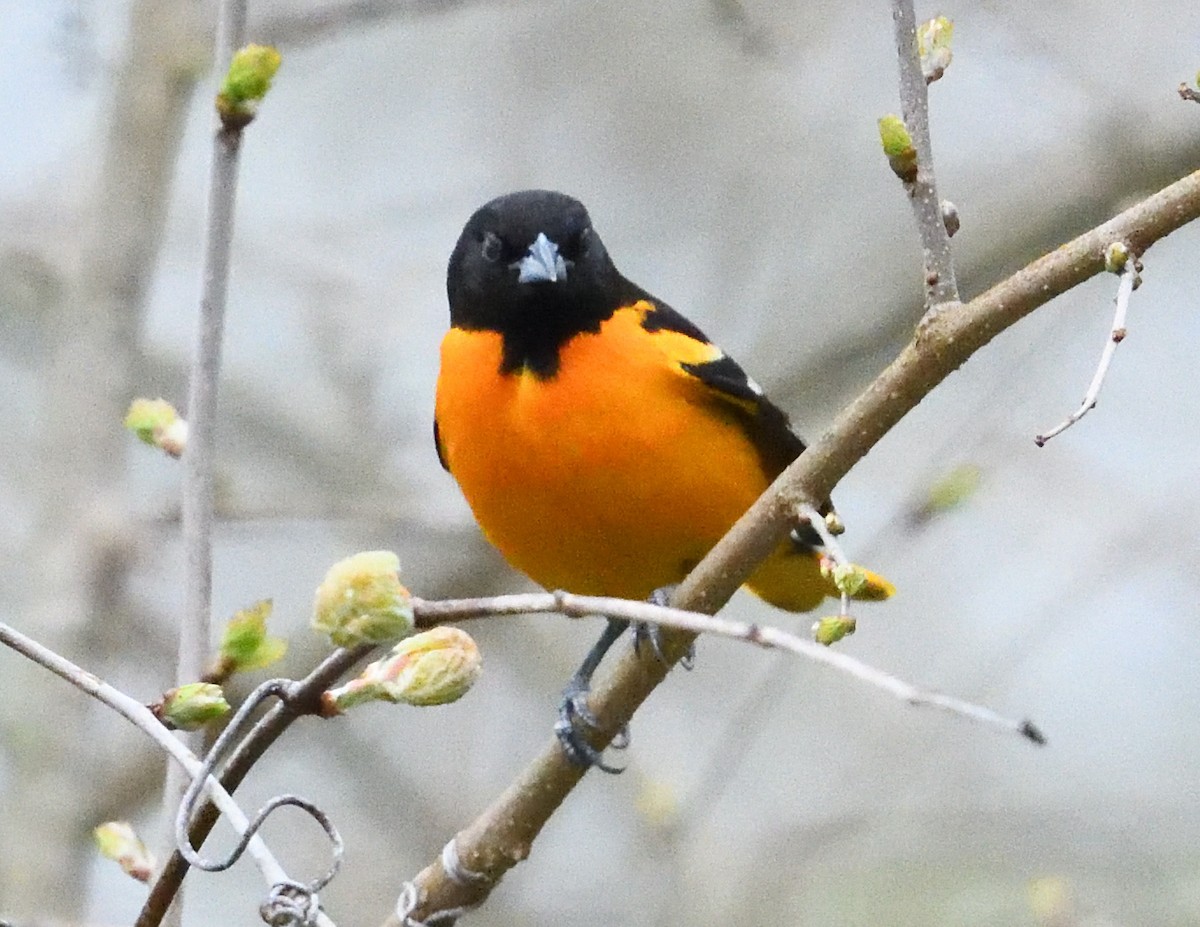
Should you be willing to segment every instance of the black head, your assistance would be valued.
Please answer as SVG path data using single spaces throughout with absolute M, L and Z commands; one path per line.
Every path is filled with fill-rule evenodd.
M 529 369 L 542 376 L 551 376 L 557 369 L 558 347 L 579 333 L 594 331 L 637 291 L 616 270 L 582 203 L 562 193 L 536 190 L 512 193 L 490 201 L 475 212 L 466 225 L 451 256 L 448 269 L 447 284 L 452 326 L 496 331 L 504 335 L 504 371 Z

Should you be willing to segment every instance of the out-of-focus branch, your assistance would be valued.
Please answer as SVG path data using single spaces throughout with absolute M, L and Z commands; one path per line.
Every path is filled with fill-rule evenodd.
M 925 302 L 928 309 L 958 302 L 959 296 L 949 239 L 936 186 L 929 122 L 927 82 L 922 68 L 917 45 L 915 17 L 912 0 L 891 0 L 899 73 L 899 83 L 903 120 L 912 138 L 916 154 L 916 177 L 905 184 L 910 196 L 922 243 L 925 273 Z
M 133 559 L 120 552 L 134 550 L 123 515 L 127 440 L 117 425 L 130 397 L 141 339 L 143 309 L 161 242 L 175 162 L 196 77 L 205 59 L 197 0 L 164 5 L 156 0 L 136 0 L 128 11 L 129 34 L 105 104 L 105 120 L 89 150 L 98 154 L 70 166 L 74 176 L 95 167 L 84 207 L 71 213 L 83 220 L 78 250 L 65 255 L 70 275 L 61 303 L 45 314 L 50 354 L 36 366 L 42 387 L 38 424 L 38 532 L 21 561 L 36 571 L 35 592 L 24 612 L 36 634 L 57 650 L 86 650 L 98 661 L 135 639 L 123 628 L 125 573 Z M 83 884 L 88 863 L 87 820 L 80 815 L 78 752 L 87 703 L 73 703 L 15 754 L 0 805 L 0 845 L 25 844 L 25 852 L 0 854 L 0 906 L 13 919 L 81 916 L 85 899 L 80 892 L 63 892 L 61 886 Z M 5 737 L 31 722 L 27 705 L 40 703 L 51 680 L 24 662 L 6 680 L 24 695 L 2 713 Z
M 293 48 L 317 43 L 350 29 L 373 26 L 401 19 L 411 19 L 450 11 L 468 4 L 471 0 L 341 0 L 331 0 L 325 3 L 290 12 L 265 17 L 254 24 L 255 34 L 275 45 Z
M 827 499 L 838 481 L 925 396 L 992 338 L 1050 300 L 1104 270 L 1105 249 L 1115 241 L 1125 241 L 1133 255 L 1140 255 L 1159 239 L 1200 216 L 1200 172 L 1195 172 L 1036 261 L 973 300 L 930 317 L 900 354 L 837 418 L 829 430 L 798 457 L 680 585 L 672 599 L 673 607 L 712 614 L 725 603 L 792 528 L 797 508 Z M 436 920 L 440 912 L 463 912 L 483 902 L 505 872 L 527 857 L 542 827 L 585 773 L 567 760 L 554 737 L 500 797 L 453 840 L 460 868 L 476 877 L 463 879 L 462 871 L 449 871 L 440 857 L 417 875 L 405 897 L 414 902 L 386 920 L 387 925 Z M 592 746 L 605 747 L 689 647 L 694 634 L 673 634 L 664 644 L 665 661 L 628 652 L 594 689 L 589 705 L 599 724 Z

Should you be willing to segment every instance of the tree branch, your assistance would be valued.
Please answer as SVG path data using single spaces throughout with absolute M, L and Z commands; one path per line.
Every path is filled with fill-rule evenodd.
M 558 613 L 570 618 L 580 619 L 600 616 L 650 624 L 698 635 L 707 634 L 743 641 L 768 649 L 785 651 L 831 668 L 889 693 L 913 706 L 935 707 L 972 720 L 1022 735 L 1039 744 L 1045 743 L 1040 730 L 1030 722 L 1006 718 L 986 708 L 952 697 L 922 689 L 841 652 L 775 627 L 736 621 L 692 611 L 617 598 L 579 595 L 559 591 L 551 593 L 533 593 L 474 599 L 431 601 L 414 599 L 412 604 L 419 628 L 474 618 L 542 613 Z
M 1156 241 L 1200 216 L 1200 170 L 1188 176 L 1038 260 L 970 302 L 941 312 L 926 321 L 898 357 L 839 415 L 829 430 L 786 470 L 681 584 L 671 602 L 674 607 L 712 614 L 727 601 L 790 530 L 797 507 L 827 499 L 840 478 L 933 389 L 992 338 L 1050 300 L 1104 270 L 1105 248 L 1114 241 L 1126 241 L 1133 256 L 1140 256 Z M 481 879 L 463 879 L 459 873 L 448 873 L 440 858 L 425 868 L 411 884 L 415 905 L 402 913 L 412 921 L 435 921 L 439 912 L 465 910 L 482 903 L 503 874 L 527 857 L 540 830 L 585 773 L 565 758 L 556 738 L 552 739 L 485 812 L 454 838 L 462 865 Z M 596 687 L 588 704 L 600 723 L 593 746 L 605 747 L 686 650 L 694 635 L 674 634 L 665 644 L 667 663 L 629 651 Z M 395 913 L 385 923 L 394 926 L 403 922 Z

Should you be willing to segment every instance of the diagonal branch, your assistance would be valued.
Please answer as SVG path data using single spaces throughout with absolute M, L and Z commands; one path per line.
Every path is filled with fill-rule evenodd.
M 787 469 L 682 583 L 670 604 L 678 608 L 712 614 L 725 603 L 790 530 L 796 509 L 828 498 L 838 480 L 931 391 L 992 338 L 1050 300 L 1104 270 L 1105 249 L 1115 241 L 1125 241 L 1138 257 L 1156 241 L 1200 216 L 1200 170 L 1039 259 L 970 302 L 929 317 L 897 358 L 837 418 L 829 430 Z M 433 922 L 481 904 L 504 873 L 527 857 L 540 830 L 585 773 L 566 759 L 554 737 L 499 798 L 453 840 L 460 863 L 448 872 L 442 857 L 425 868 L 404 892 L 414 903 L 386 920 L 390 927 L 403 922 Z M 628 651 L 596 689 L 589 703 L 600 724 L 593 746 L 604 747 L 685 652 L 694 635 L 672 635 L 664 649 L 669 664 Z M 475 877 L 463 878 L 463 868 Z

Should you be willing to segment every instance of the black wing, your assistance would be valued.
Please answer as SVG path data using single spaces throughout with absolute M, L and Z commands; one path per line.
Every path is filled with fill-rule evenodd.
M 433 424 L 433 435 L 436 452 L 439 462 L 445 471 L 450 472 L 449 466 L 445 457 L 440 438 L 438 423 L 435 417 Z
M 805 448 L 803 441 L 792 430 L 786 414 L 766 397 L 761 387 L 750 378 L 736 361 L 722 353 L 713 360 L 697 364 L 681 363 L 682 369 L 709 387 L 723 407 L 731 413 L 753 443 L 769 476 L 773 478 L 795 460 Z M 647 314 L 643 324 L 647 331 L 667 330 L 680 333 L 705 344 L 711 343 L 705 334 L 692 322 L 666 304 L 651 298 L 654 309 Z
M 772 480 L 796 459 L 805 449 L 805 444 L 793 430 L 785 413 L 767 398 L 762 389 L 733 358 L 722 353 L 713 360 L 697 364 L 685 363 L 680 367 L 711 389 L 715 398 L 745 432 L 755 446 L 767 474 Z M 648 331 L 667 330 L 680 333 L 706 344 L 712 343 L 696 325 L 666 304 L 647 296 L 655 307 L 646 317 L 644 324 Z M 793 531 L 792 539 L 798 548 L 819 548 L 822 540 L 811 526 L 803 525 Z M 832 502 L 827 501 L 819 508 L 822 515 L 833 511 Z

